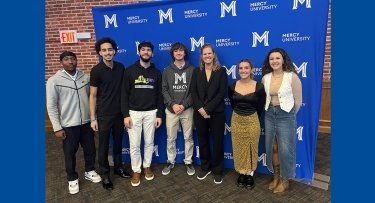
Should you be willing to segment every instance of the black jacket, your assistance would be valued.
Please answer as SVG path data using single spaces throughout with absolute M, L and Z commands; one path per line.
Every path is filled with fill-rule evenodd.
M 224 99 L 227 88 L 227 78 L 226 69 L 222 67 L 217 70 L 212 72 L 209 81 L 207 82 L 205 70 L 200 70 L 200 68 L 196 68 L 193 73 L 192 80 L 192 84 L 191 91 L 193 99 L 193 104 L 194 110 L 199 110 L 202 106 L 209 115 L 216 112 L 223 112 L 225 108 L 225 104 Z
M 124 74 L 122 86 L 121 97 L 121 108 L 124 118 L 129 116 L 129 110 L 140 111 L 147 111 L 157 109 L 157 117 L 160 118 L 162 117 L 163 102 L 162 91 L 162 76 L 159 70 L 155 68 L 154 64 L 151 62 L 151 66 L 146 69 L 140 65 L 139 60 L 136 63 L 125 69 Z

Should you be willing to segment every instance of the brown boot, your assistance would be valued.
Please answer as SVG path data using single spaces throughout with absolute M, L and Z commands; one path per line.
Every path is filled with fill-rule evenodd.
M 273 193 L 281 193 L 285 191 L 289 186 L 289 180 L 286 180 L 282 178 L 280 178 L 280 182 L 279 183 L 273 191 Z
M 272 168 L 274 169 L 273 178 L 272 182 L 269 185 L 268 189 L 270 190 L 274 190 L 279 183 L 280 181 L 280 165 L 276 165 Z

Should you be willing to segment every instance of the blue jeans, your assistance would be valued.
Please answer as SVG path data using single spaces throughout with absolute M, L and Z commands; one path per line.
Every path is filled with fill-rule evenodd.
M 273 153 L 273 143 L 275 136 L 278 144 L 278 150 L 280 162 L 280 171 L 281 177 L 286 179 L 290 179 L 295 177 L 296 162 L 296 119 L 294 107 L 289 113 L 281 109 L 279 105 L 277 106 L 270 105 L 268 109 L 265 112 L 265 138 L 267 165 L 268 170 L 273 171 L 272 157 Z

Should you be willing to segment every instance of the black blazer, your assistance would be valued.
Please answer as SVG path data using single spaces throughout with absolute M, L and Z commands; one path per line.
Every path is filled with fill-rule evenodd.
M 202 107 L 203 107 L 208 114 L 211 114 L 217 112 L 223 112 L 225 108 L 225 104 L 224 99 L 227 88 L 227 76 L 225 68 L 222 67 L 217 70 L 212 72 L 209 81 L 207 82 L 205 70 L 200 70 L 200 68 L 196 68 L 193 73 L 192 80 L 191 90 L 193 101 L 193 106 L 196 111 Z

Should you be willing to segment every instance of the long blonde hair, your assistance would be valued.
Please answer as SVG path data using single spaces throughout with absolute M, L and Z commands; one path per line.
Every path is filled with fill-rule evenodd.
M 205 64 L 202 58 L 203 54 L 203 49 L 207 48 L 211 48 L 212 51 L 214 55 L 212 67 L 212 70 L 215 71 L 221 68 L 221 66 L 217 56 L 214 50 L 212 45 L 207 43 L 208 44 L 204 44 L 201 48 L 200 53 L 201 51 L 200 56 L 200 60 L 199 64 L 200 70 L 203 70 L 205 68 Z

